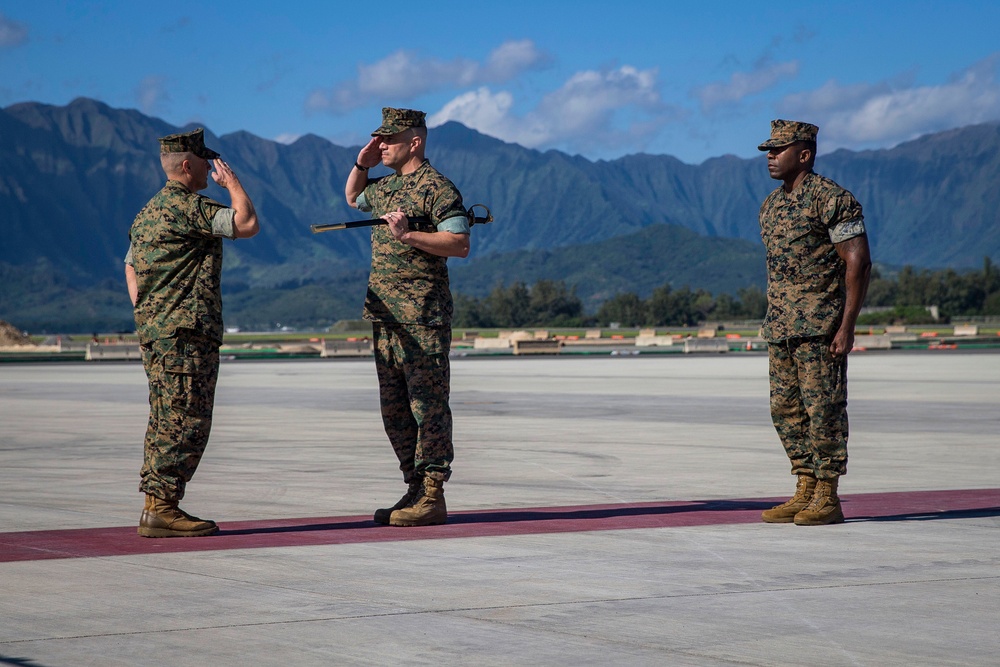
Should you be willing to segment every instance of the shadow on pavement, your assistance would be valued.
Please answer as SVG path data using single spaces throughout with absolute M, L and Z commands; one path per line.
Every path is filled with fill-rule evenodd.
M 447 525 L 496 524 L 536 521 L 582 521 L 670 515 L 692 512 L 756 512 L 774 506 L 774 501 L 747 501 L 700 501 L 684 504 L 606 506 L 585 508 L 502 509 L 498 510 L 457 512 L 449 514 Z M 218 536 L 252 535 L 357 529 L 366 528 L 386 528 L 370 520 L 329 522 L 283 526 L 259 527 L 240 529 L 220 530 Z
M 967 509 L 902 513 L 898 514 L 881 516 L 867 516 L 853 517 L 848 515 L 845 522 L 880 522 L 903 521 L 922 521 L 952 519 L 986 518 L 1000 516 L 1000 507 Z
M 45 667 L 41 664 L 29 658 L 24 658 L 10 657 L 0 654 L 0 665 L 4 666 L 19 667 Z
M 680 513 L 714 511 L 725 512 L 748 511 L 758 511 L 774 506 L 774 501 L 697 501 L 681 505 L 628 506 L 579 509 L 522 509 L 494 510 L 486 512 L 467 512 L 449 515 L 449 523 L 459 524 L 466 523 L 502 523 L 526 521 L 555 520 L 587 520 L 676 514 Z

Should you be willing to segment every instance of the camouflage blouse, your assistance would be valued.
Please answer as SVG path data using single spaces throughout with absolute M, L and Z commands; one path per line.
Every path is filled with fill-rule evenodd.
M 364 313 L 365 319 L 377 322 L 412 324 L 434 327 L 450 327 L 453 310 L 446 259 L 394 240 L 387 225 L 372 227 L 372 262 Z M 466 214 L 461 195 L 453 183 L 425 161 L 414 172 L 404 175 L 394 174 L 371 180 L 358 200 L 359 210 L 370 213 L 374 219 L 400 208 L 408 217 L 425 216 L 432 222 L 410 227 L 423 232 L 437 232 L 439 224 Z
M 854 196 L 831 180 L 810 172 L 793 192 L 787 194 L 782 186 L 770 194 L 760 208 L 759 220 L 762 239 L 766 247 L 768 280 L 767 297 L 768 306 L 761 333 L 765 340 L 774 342 L 796 337 L 822 336 L 834 333 L 839 326 L 845 305 L 845 264 L 836 251 L 834 244 L 865 233 L 862 208 Z
M 218 229 L 213 229 L 213 217 L 227 206 L 191 191 L 177 181 L 169 180 L 136 216 L 130 231 L 130 259 L 136 275 L 138 295 L 134 311 L 136 325 L 141 343 L 173 337 L 179 328 L 193 329 L 221 343 L 223 331 L 221 291 L 221 276 L 223 245 Z

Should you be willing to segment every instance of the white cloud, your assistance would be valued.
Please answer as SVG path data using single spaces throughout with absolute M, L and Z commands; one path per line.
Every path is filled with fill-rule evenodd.
M 781 109 L 795 114 L 806 113 L 804 114 L 836 112 L 855 109 L 864 104 L 866 100 L 875 96 L 891 93 L 892 87 L 886 81 L 873 84 L 865 83 L 850 85 L 841 85 L 831 80 L 819 88 L 808 92 L 791 94 L 785 97 L 780 103 Z
M 550 59 L 529 40 L 505 42 L 491 52 L 484 63 L 462 58 L 447 60 L 423 57 L 416 51 L 403 50 L 397 51 L 370 65 L 359 65 L 356 79 L 342 82 L 331 89 L 316 89 L 308 96 L 305 107 L 309 111 L 325 111 L 336 114 L 362 107 L 373 102 L 411 100 L 423 94 L 444 90 L 458 89 L 492 83 L 503 83 L 527 71 L 545 66 Z
M 415 51 L 399 51 L 370 66 L 360 66 L 357 82 L 353 84 L 362 94 L 371 97 L 391 95 L 406 99 L 412 98 L 424 91 L 435 90 L 452 86 L 463 87 L 473 83 L 479 66 L 475 62 L 463 59 L 456 59 L 449 61 L 434 59 L 421 59 Z
M 289 133 L 283 133 L 273 138 L 274 142 L 283 144 L 288 145 L 292 144 L 304 135 L 301 134 Z
M 140 110 L 147 115 L 157 115 L 162 114 L 166 106 L 170 101 L 166 76 L 152 75 L 144 78 L 132 92 Z
M 857 148 L 892 145 L 932 132 L 1000 119 L 1000 51 L 951 77 L 948 81 L 939 85 L 914 86 L 888 82 L 843 86 L 832 80 L 813 92 L 788 96 L 779 104 L 779 111 L 784 115 L 817 123 L 821 128 L 820 137 L 824 144 L 834 147 Z
M 486 87 L 456 97 L 427 119 L 431 127 L 453 120 L 491 136 L 532 148 L 556 148 L 587 154 L 612 149 L 616 152 L 644 147 L 650 138 L 666 120 L 677 115 L 677 111 L 666 106 L 662 101 L 657 85 L 657 69 L 639 70 L 628 65 L 611 71 L 586 71 L 575 74 L 558 89 L 545 96 L 535 108 L 521 115 L 513 114 L 514 98 L 507 90 L 493 93 Z
M 758 94 L 772 87 L 781 80 L 797 76 L 799 69 L 798 61 L 774 63 L 765 60 L 759 64 L 750 72 L 734 72 L 728 81 L 712 83 L 696 89 L 692 94 L 699 100 L 704 111 L 709 111 L 721 105 L 728 105 L 737 103 L 748 97 Z
M 23 24 L 8 18 L 0 12 L 0 48 L 13 48 L 21 45 L 27 42 L 28 38 L 28 28 Z
M 503 91 L 493 94 L 486 87 L 482 87 L 477 90 L 464 93 L 450 101 L 438 112 L 430 115 L 427 120 L 429 127 L 435 127 L 451 120 L 456 120 L 470 127 L 479 128 L 494 127 L 506 122 L 507 115 L 513 104 L 513 98 L 510 93 Z
M 511 80 L 523 72 L 542 68 L 551 62 L 551 57 L 537 49 L 532 40 L 526 40 L 511 41 L 503 43 L 490 54 L 485 65 L 482 69 L 482 83 L 501 83 Z

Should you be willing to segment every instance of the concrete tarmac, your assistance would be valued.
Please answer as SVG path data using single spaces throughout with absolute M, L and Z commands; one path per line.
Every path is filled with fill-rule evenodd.
M 383 528 L 370 521 L 373 509 L 394 502 L 404 489 L 382 429 L 372 360 L 223 363 L 210 446 L 181 506 L 220 523 L 220 535 L 202 538 L 146 540 L 134 534 L 143 500 L 137 489 L 148 404 L 145 377 L 139 363 L 7 364 L 0 366 L 0 666 L 43 667 L 113 666 L 512 665 L 997 665 L 1000 652 L 1000 353 L 927 352 L 854 353 L 850 358 L 850 467 L 840 486 L 848 522 L 827 528 L 763 524 L 758 513 L 790 495 L 795 483 L 768 416 L 767 357 L 757 353 L 640 357 L 455 358 L 452 365 L 456 453 L 453 478 L 446 488 L 451 521 L 443 527 Z

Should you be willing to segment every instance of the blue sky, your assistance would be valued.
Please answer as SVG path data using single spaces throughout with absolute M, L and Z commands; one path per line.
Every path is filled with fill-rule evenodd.
M 218 1 L 202 3 L 100 1 L 0 0 L 0 107 L 29 100 L 61 105 L 83 95 L 120 108 L 134 108 L 178 126 L 195 121 L 219 135 L 239 130 L 285 142 L 310 132 L 342 145 L 360 145 L 378 124 L 382 105 L 425 109 L 432 126 L 453 119 L 491 136 L 541 150 L 552 148 L 592 159 L 611 159 L 632 153 L 669 154 L 691 164 L 725 154 L 753 157 L 773 118 L 806 120 L 820 125 L 820 153 L 838 148 L 886 148 L 929 132 L 1000 119 L 1000 1 L 775 2 L 553 1 L 379 3 Z

